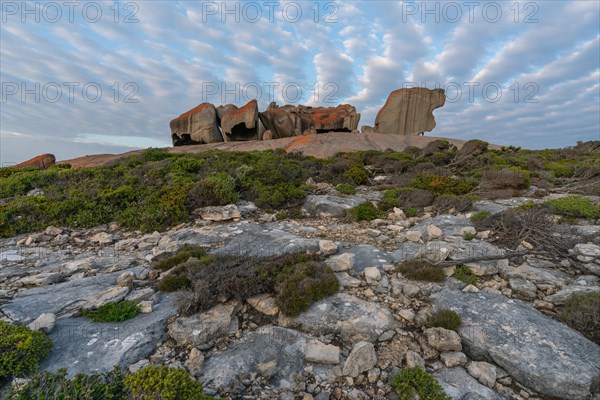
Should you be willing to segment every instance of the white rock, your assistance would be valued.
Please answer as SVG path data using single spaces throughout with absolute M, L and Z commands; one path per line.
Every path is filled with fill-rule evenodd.
M 479 290 L 476 286 L 469 284 L 461 291 L 469 293 L 475 293 L 479 292 Z
M 443 233 L 441 229 L 435 225 L 427 225 L 426 230 L 428 238 L 433 239 L 437 239 L 442 237 Z
M 365 278 L 368 281 L 380 281 L 381 279 L 381 274 L 377 266 L 373 266 L 371 267 L 365 268 L 364 272 Z
M 272 316 L 279 314 L 279 308 L 276 306 L 274 297 L 270 294 L 259 294 L 245 300 L 255 309 L 263 314 Z
M 437 327 L 425 330 L 424 334 L 426 338 L 429 345 L 434 348 L 442 352 L 447 351 L 458 351 L 462 350 L 462 346 L 460 336 L 456 332 L 442 328 Z
M 440 358 L 443 363 L 448 367 L 452 367 L 464 365 L 467 363 L 467 358 L 465 354 L 461 352 L 445 352 L 440 354 Z
M 203 219 L 217 222 L 220 221 L 225 221 L 234 219 L 241 218 L 241 213 L 235 204 L 231 204 L 224 206 L 210 206 L 202 208 L 197 211 Z
M 56 318 L 55 314 L 51 313 L 43 313 L 35 320 L 28 325 L 29 329 L 34 330 L 38 330 L 48 334 L 54 329 Z
M 152 301 L 144 300 L 139 303 L 140 311 L 142 313 L 151 313 L 153 310 L 153 303 Z
M 100 244 L 110 244 L 114 242 L 116 238 L 112 235 L 108 233 L 104 232 L 100 232 L 90 237 L 90 241 Z
M 324 262 L 335 272 L 340 272 L 347 271 L 353 268 L 355 260 L 355 255 L 350 253 L 344 253 L 339 255 L 330 257 Z
M 354 345 L 354 347 L 344 364 L 343 373 L 346 376 L 355 377 L 364 372 L 369 370 L 375 366 L 377 362 L 377 358 L 375 349 L 372 343 L 361 341 Z
M 475 235 L 477 232 L 475 228 L 471 226 L 465 226 L 467 227 L 462 227 L 459 232 L 460 232 L 460 235 L 463 236 L 466 234 L 470 234 Z
M 483 384 L 493 389 L 496 381 L 496 367 L 486 362 L 481 362 L 471 361 L 467 367 L 469 374 L 476 378 Z
M 338 247 L 336 243 L 330 240 L 320 240 L 319 243 L 319 249 L 320 253 L 326 255 L 330 255 L 334 254 L 338 251 Z
M 410 230 L 405 233 L 407 239 L 412 242 L 419 242 L 419 241 L 421 238 L 421 233 L 418 231 Z
M 316 340 L 308 342 L 304 348 L 304 352 L 306 360 L 310 362 L 335 365 L 339 363 L 340 355 L 340 349 L 338 346 L 330 345 L 325 344 Z

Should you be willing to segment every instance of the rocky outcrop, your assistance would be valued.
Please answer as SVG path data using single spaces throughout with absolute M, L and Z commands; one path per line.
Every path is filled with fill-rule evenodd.
M 238 141 L 259 140 L 259 134 L 258 105 L 256 100 L 252 100 L 242 107 L 240 108 L 236 108 L 224 113 L 221 119 L 221 128 L 223 135 L 223 139 L 226 141 Z
M 202 103 L 196 107 L 182 114 L 170 122 L 171 135 L 174 146 L 194 144 L 203 144 L 219 142 L 224 142 L 223 137 L 219 129 L 217 118 L 217 112 L 214 105 L 209 103 Z
M 443 106 L 445 102 L 446 97 L 443 89 L 436 89 L 432 90 L 425 88 L 406 88 L 393 91 L 389 96 L 386 102 L 376 116 L 374 128 L 375 132 L 402 135 L 418 135 L 425 132 L 429 132 L 436 126 L 433 110 Z
M 13 166 L 15 168 L 31 168 L 46 169 L 55 164 L 56 159 L 53 154 L 42 154 L 31 159 L 18 164 Z

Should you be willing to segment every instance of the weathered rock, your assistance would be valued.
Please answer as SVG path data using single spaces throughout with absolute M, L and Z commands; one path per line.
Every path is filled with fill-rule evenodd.
M 274 297 L 270 294 L 261 294 L 245 299 L 252 307 L 263 314 L 272 316 L 279 314 L 279 309 L 275 303 Z
M 295 135 L 295 129 L 296 127 L 294 121 L 288 112 L 282 109 L 274 109 L 259 113 L 260 120 L 266 129 L 266 131 L 271 133 L 268 135 L 263 135 L 263 140 L 277 139 L 280 138 L 291 137 Z
M 106 304 L 110 302 L 117 302 L 123 300 L 129 292 L 129 287 L 114 286 L 100 293 L 96 296 L 88 300 L 82 307 L 83 310 L 93 310 L 101 307 Z
M 205 359 L 203 353 L 196 348 L 192 348 L 188 357 L 184 365 L 193 376 L 199 376 L 202 372 L 203 367 Z
M 507 298 L 499 294 L 485 292 L 467 293 L 445 289 L 434 294 L 432 298 L 437 309 L 448 308 L 458 313 L 463 322 L 459 332 L 462 338 L 466 351 L 473 359 L 491 361 L 505 369 L 509 374 L 523 384 L 543 394 L 567 399 L 582 400 L 598 389 L 600 378 L 600 347 L 565 325 L 546 316 L 522 301 Z
M 506 399 L 489 388 L 479 383 L 476 379 L 471 376 L 461 367 L 456 367 L 452 368 L 445 368 L 440 371 L 436 378 L 444 390 L 452 399 L 461 400 L 506 400 Z
M 41 369 L 54 371 L 60 368 L 67 368 L 70 376 L 80 373 L 90 374 L 111 371 L 115 364 L 119 364 L 124 368 L 147 357 L 164 338 L 167 319 L 177 313 L 173 300 L 173 295 L 161 296 L 158 305 L 152 314 L 140 314 L 130 320 L 117 323 L 94 323 L 90 319 L 83 317 L 59 319 L 53 331 L 49 336 L 54 345 L 49 355 L 41 363 Z
M 432 224 L 426 227 L 426 231 L 428 239 L 438 239 L 442 237 L 443 235 L 443 231 L 438 227 Z
M 238 107 L 232 104 L 227 104 L 225 105 L 221 105 L 217 107 L 216 108 L 217 117 L 219 122 L 219 124 L 225 114 L 238 109 Z
M 56 322 L 56 318 L 55 314 L 51 313 L 45 313 L 40 315 L 37 319 L 28 325 L 29 328 L 33 330 L 38 330 L 43 332 L 47 334 L 51 332 L 54 328 Z
M 218 222 L 231 220 L 241 218 L 241 213 L 235 204 L 231 204 L 223 206 L 209 206 L 201 208 L 196 211 L 203 219 Z
M 377 362 L 377 358 L 375 349 L 372 343 L 362 341 L 355 344 L 344 364 L 343 371 L 344 376 L 356 377 L 363 372 L 367 371 L 375 366 Z
M 53 154 L 42 154 L 31 159 L 18 164 L 11 167 L 16 168 L 31 168 L 46 169 L 55 164 L 56 159 Z
M 338 251 L 338 247 L 336 243 L 332 241 L 328 240 L 320 240 L 319 243 L 319 252 L 324 255 L 329 255 L 334 254 Z
M 374 266 L 372 267 L 366 268 L 364 271 L 365 275 L 365 279 L 370 283 L 377 282 L 381 280 L 382 276 L 380 271 L 378 267 Z
M 90 241 L 100 244 L 110 244 L 114 242 L 116 238 L 112 235 L 106 232 L 99 232 L 90 238 Z
M 458 351 L 462 350 L 461 339 L 459 335 L 456 332 L 442 328 L 436 327 L 438 328 L 430 328 L 425 330 L 424 334 L 426 338 L 429 345 L 437 350 L 444 352 L 449 351 Z
M 422 358 L 420 354 L 412 350 L 408 350 L 405 355 L 407 367 L 412 368 L 416 367 L 425 368 L 425 362 L 423 358 Z
M 325 364 L 330 364 L 335 365 L 340 362 L 340 349 L 338 346 L 325 344 L 317 340 L 315 340 L 307 343 L 304 350 L 305 357 L 307 361 Z
M 435 126 L 435 119 L 433 115 L 433 110 L 443 106 L 445 102 L 446 97 L 443 89 L 410 88 L 408 89 L 399 89 L 392 92 L 389 96 L 385 104 L 378 113 L 375 120 L 375 132 L 403 135 L 418 135 L 424 132 L 430 132 Z
M 491 388 L 493 388 L 496 382 L 496 367 L 486 362 L 471 361 L 467 367 L 469 374 L 479 380 L 483 384 Z
M 367 201 L 363 199 L 355 196 L 342 197 L 326 195 L 308 195 L 306 198 L 302 208 L 305 212 L 312 216 L 321 217 L 327 216 L 336 217 L 344 217 L 347 210 Z
M 440 354 L 440 358 L 443 363 L 448 367 L 452 367 L 464 365 L 468 362 L 465 354 L 461 352 L 445 352 Z
M 192 316 L 180 318 L 168 326 L 168 334 L 178 343 L 183 346 L 190 345 L 203 350 L 212 347 L 217 340 L 237 331 L 238 327 L 238 320 L 235 314 L 240 308 L 242 304 L 238 301 L 230 301 L 230 302 L 218 305 L 205 312 L 199 313 Z
M 223 134 L 223 138 L 226 142 L 231 141 L 237 141 L 258 140 L 259 136 L 258 106 L 256 100 L 251 100 L 244 106 L 236 109 L 232 109 L 224 114 L 221 119 L 221 129 Z
M 591 257 L 600 257 L 600 246 L 596 245 L 592 243 L 580 243 L 575 245 L 574 249 L 576 253 L 577 254 L 582 256 Z
M 202 103 L 196 107 L 182 114 L 170 122 L 170 126 L 173 145 L 177 146 L 193 144 L 202 144 L 218 142 L 223 142 L 223 137 L 218 127 L 217 114 L 215 107 L 209 103 Z
M 537 288 L 534 284 L 524 279 L 520 278 L 509 278 L 509 285 L 516 297 L 521 298 L 528 300 L 536 299 L 536 294 Z
M 334 256 L 328 258 L 325 262 L 331 269 L 332 271 L 337 272 L 342 272 L 352 270 L 354 267 L 355 255 L 350 253 L 342 253 L 342 254 Z
M 380 335 L 387 330 L 394 329 L 397 325 L 391 313 L 386 307 L 376 303 L 365 301 L 344 293 L 340 293 L 315 303 L 306 311 L 295 317 L 279 316 L 279 324 L 285 327 L 299 329 L 316 336 L 335 333 L 339 335 L 344 343 L 352 345 L 360 341 L 375 342 Z

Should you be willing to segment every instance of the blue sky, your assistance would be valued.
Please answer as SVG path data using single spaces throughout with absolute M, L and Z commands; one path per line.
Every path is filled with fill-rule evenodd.
M 533 149 L 574 145 L 579 140 L 600 140 L 600 1 L 472 1 L 458 2 L 342 1 L 259 1 L 237 2 L 184 1 L 80 2 L 73 6 L 65 2 L 29 2 L 1 0 L 0 75 L 2 95 L 0 102 L 0 162 L 4 165 L 50 151 L 60 160 L 88 154 L 121 152 L 143 147 L 170 146 L 169 120 L 202 102 L 241 104 L 256 97 L 262 109 L 270 102 L 331 106 L 349 102 L 362 113 L 361 125 L 372 125 L 376 114 L 392 90 L 413 85 L 446 88 L 448 100 L 443 108 L 435 111 L 437 126 L 429 135 L 466 139 L 477 138 L 503 145 L 515 145 Z

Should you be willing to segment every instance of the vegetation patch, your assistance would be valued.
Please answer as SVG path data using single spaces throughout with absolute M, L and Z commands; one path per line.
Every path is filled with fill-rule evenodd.
M 459 315 L 453 311 L 447 309 L 443 309 L 434 313 L 428 318 L 427 325 L 428 328 L 438 327 L 450 330 L 457 331 L 460 327 L 462 322 Z
M 193 257 L 203 261 L 206 263 L 210 263 L 213 258 L 208 254 L 204 248 L 191 246 L 186 244 L 179 249 L 174 254 L 163 256 L 152 263 L 152 267 L 163 271 L 167 271 L 176 266 L 184 263 Z
M 118 302 L 109 302 L 97 309 L 84 311 L 82 314 L 95 322 L 120 322 L 128 320 L 136 316 L 140 310 L 139 306 L 136 302 L 123 300 Z
M 405 260 L 398 266 L 397 271 L 403 274 L 407 278 L 412 280 L 428 282 L 443 282 L 445 278 L 445 274 L 443 270 L 424 259 Z
M 600 204 L 596 203 L 587 197 L 579 196 L 568 196 L 547 200 L 545 204 L 552 212 L 567 217 L 575 218 L 596 219 L 600 218 Z
M 0 383 L 10 378 L 30 373 L 36 371 L 39 367 L 39 361 L 48 355 L 52 347 L 52 341 L 47 338 L 45 334 L 39 331 L 33 331 L 25 326 L 16 326 L 4 321 L 0 320 Z
M 173 274 L 169 274 L 161 279 L 158 283 L 158 290 L 165 292 L 175 292 L 190 287 L 191 283 L 190 279 L 186 275 Z
M 313 302 L 336 293 L 339 288 L 339 283 L 334 273 L 317 256 L 306 254 L 287 254 L 275 257 L 218 257 L 209 265 L 202 264 L 197 260 L 192 259 L 178 267 L 177 275 L 189 280 L 190 287 L 180 292 L 177 300 L 181 312 L 188 315 L 211 308 L 221 299 L 235 298 L 243 300 L 261 293 L 275 293 L 276 304 L 285 315 L 295 315 L 307 309 Z
M 139 370 L 132 374 L 127 374 L 122 381 L 134 400 L 148 400 L 152 399 L 171 400 L 185 399 L 188 400 L 207 400 L 213 398 L 204 394 L 202 385 L 191 377 L 188 372 L 183 369 L 164 366 L 154 366 L 150 365 Z
M 339 193 L 347 195 L 354 195 L 356 192 L 356 187 L 353 185 L 345 183 L 338 184 L 335 188 Z
M 491 215 L 492 214 L 488 211 L 478 211 L 478 212 L 471 216 L 470 220 L 474 223 L 480 223 Z
M 477 277 L 470 269 L 470 268 L 463 264 L 460 264 L 456 266 L 454 274 L 452 276 L 468 285 L 475 285 L 477 282 Z
M 365 202 L 354 207 L 350 209 L 346 212 L 349 219 L 359 222 L 360 221 L 371 221 L 384 215 L 384 213 L 376 207 L 370 202 Z
M 412 400 L 416 398 L 420 400 L 451 400 L 451 397 L 446 394 L 443 389 L 437 381 L 420 367 L 414 367 L 401 370 L 398 375 L 393 378 L 392 383 L 400 400 Z
M 477 186 L 477 182 L 471 182 L 446 176 L 422 173 L 417 176 L 413 181 L 411 186 L 418 189 L 427 190 L 436 195 L 448 194 L 453 195 L 464 195 L 472 191 Z
M 589 339 L 600 345 L 600 293 L 588 293 L 581 295 L 574 295 L 568 298 L 563 306 L 558 310 L 557 318 L 572 328 L 580 332 Z

